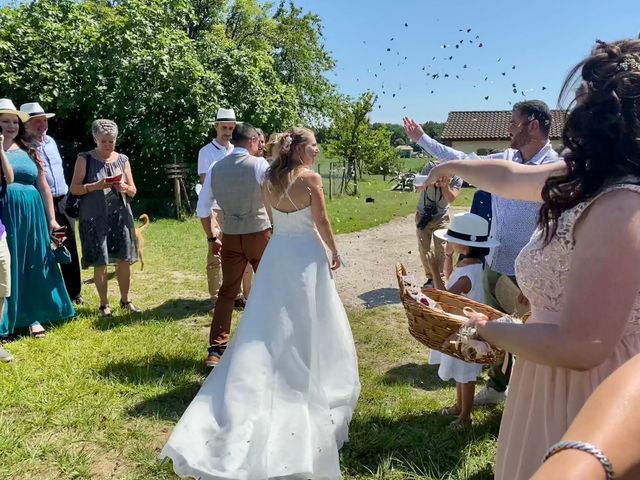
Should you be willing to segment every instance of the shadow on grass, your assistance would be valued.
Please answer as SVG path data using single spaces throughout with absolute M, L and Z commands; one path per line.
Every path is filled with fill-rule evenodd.
M 436 391 L 446 386 L 451 382 L 445 382 L 440 379 L 438 375 L 438 365 L 419 364 L 413 363 L 409 363 L 392 368 L 385 373 L 382 381 L 386 385 L 409 384 L 413 387 L 428 391 Z
M 423 476 L 427 478 L 448 478 L 459 470 L 468 444 L 497 438 L 502 410 L 492 409 L 481 415 L 476 415 L 482 420 L 476 420 L 472 428 L 461 432 L 455 432 L 447 427 L 454 417 L 443 417 L 434 412 L 427 412 L 402 416 L 396 418 L 390 417 L 373 416 L 364 418 L 357 416 L 352 420 L 350 428 L 350 442 L 346 444 L 341 453 L 343 467 L 351 475 L 369 475 L 392 467 L 411 474 L 411 478 Z M 479 471 L 463 477 L 476 480 L 493 479 L 492 465 L 488 464 Z
M 119 361 L 111 362 L 97 372 L 100 377 L 125 384 L 141 385 L 147 383 L 156 383 L 160 382 L 170 384 L 180 382 L 195 375 L 207 375 L 202 359 L 190 357 L 178 357 L 156 354 L 142 357 L 135 360 Z
M 115 382 L 125 385 L 143 385 L 147 384 L 166 385 L 174 387 L 167 392 L 150 397 L 129 408 L 126 412 L 131 416 L 140 416 L 177 421 L 194 397 L 201 385 L 201 381 L 191 381 L 187 380 L 199 376 L 206 376 L 207 372 L 201 359 L 179 356 L 168 356 L 157 354 L 129 361 L 110 362 L 98 372 L 98 376 L 111 382 Z
M 210 308 L 210 302 L 205 299 L 196 299 L 180 298 L 168 300 L 160 305 L 137 314 L 124 313 L 117 307 L 112 308 L 114 315 L 110 318 L 98 318 L 94 323 L 94 328 L 104 331 L 123 326 L 149 321 L 177 321 L 197 315 L 207 315 Z
M 381 288 L 365 292 L 357 297 L 364 301 L 364 306 L 368 309 L 386 305 L 400 304 L 400 300 L 397 288 Z
M 195 382 L 191 382 L 176 387 L 170 391 L 150 398 L 142 401 L 131 407 L 127 411 L 128 415 L 134 417 L 146 417 L 155 419 L 157 418 L 173 422 L 177 422 L 193 399 L 200 388 L 202 384 Z

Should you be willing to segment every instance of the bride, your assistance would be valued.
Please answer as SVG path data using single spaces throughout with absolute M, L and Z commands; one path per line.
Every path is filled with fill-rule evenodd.
M 341 264 L 327 214 L 320 175 L 309 169 L 319 152 L 314 134 L 308 129 L 293 128 L 281 140 L 281 151 L 267 172 L 263 185 L 264 199 L 273 223 L 273 235 L 262 257 L 243 317 L 225 354 L 210 375 L 178 423 L 161 453 L 161 458 L 172 458 L 175 472 L 180 476 L 206 480 L 320 479 L 327 480 L 341 478 L 338 451 L 348 436 L 348 424 L 352 416 L 360 389 L 355 348 L 346 313 L 336 291 L 331 272 Z M 325 244 L 333 254 L 328 263 Z

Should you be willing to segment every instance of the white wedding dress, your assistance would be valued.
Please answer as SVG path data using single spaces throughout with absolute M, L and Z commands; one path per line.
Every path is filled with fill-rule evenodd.
M 324 247 L 311 217 L 311 209 L 307 207 L 289 214 L 273 209 L 274 232 L 260 263 L 243 316 L 225 353 L 179 421 L 161 453 L 161 458 L 171 457 L 175 472 L 180 476 L 205 480 L 336 479 L 341 478 L 338 451 L 348 436 L 348 427 L 360 390 L 355 346 L 346 314 L 335 288 Z

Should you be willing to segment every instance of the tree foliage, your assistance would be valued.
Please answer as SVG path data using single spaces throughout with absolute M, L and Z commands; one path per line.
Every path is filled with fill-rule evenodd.
M 356 100 L 344 99 L 336 104 L 331 130 L 328 134 L 329 140 L 329 154 L 337 157 L 344 158 L 349 166 L 356 174 L 356 181 L 364 173 L 381 174 L 385 175 L 396 171 L 399 167 L 400 162 L 396 151 L 391 145 L 392 132 L 385 126 L 379 125 L 375 128 L 370 122 L 369 116 L 376 101 L 376 96 L 371 92 L 366 92 Z
M 390 143 L 392 146 L 407 145 L 411 142 L 403 126 L 399 124 L 383 123 L 374 123 L 373 127 L 377 129 L 380 128 L 386 128 L 391 132 Z
M 177 162 L 195 165 L 198 149 L 213 135 L 212 124 L 218 107 L 233 107 L 238 117 L 270 132 L 285 129 L 298 123 L 319 124 L 329 117 L 336 99 L 336 89 L 323 75 L 334 66 L 333 60 L 324 47 L 320 18 L 284 1 L 275 6 L 252 0 L 37 0 L 0 10 L 0 57 L 0 97 L 12 98 L 16 104 L 36 100 L 58 115 L 51 123 L 51 130 L 61 146 L 67 162 L 72 165 L 77 153 L 93 146 L 90 134 L 90 123 L 96 118 L 111 118 L 120 126 L 119 149 L 132 158 L 134 174 L 143 194 L 167 204 L 169 184 L 164 174 L 163 164 Z
M 422 126 L 426 134 L 438 141 L 441 141 L 441 137 L 444 129 L 447 123 L 436 122 L 432 121 L 426 121 Z

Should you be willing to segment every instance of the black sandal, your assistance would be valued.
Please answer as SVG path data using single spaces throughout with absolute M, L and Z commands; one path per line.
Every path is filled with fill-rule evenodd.
M 109 305 L 105 305 L 101 305 L 99 308 L 99 317 L 104 318 L 112 317 L 112 313 Z
M 130 301 L 125 302 L 122 300 L 120 300 L 120 309 L 125 310 L 130 313 L 140 313 L 143 312 Z

